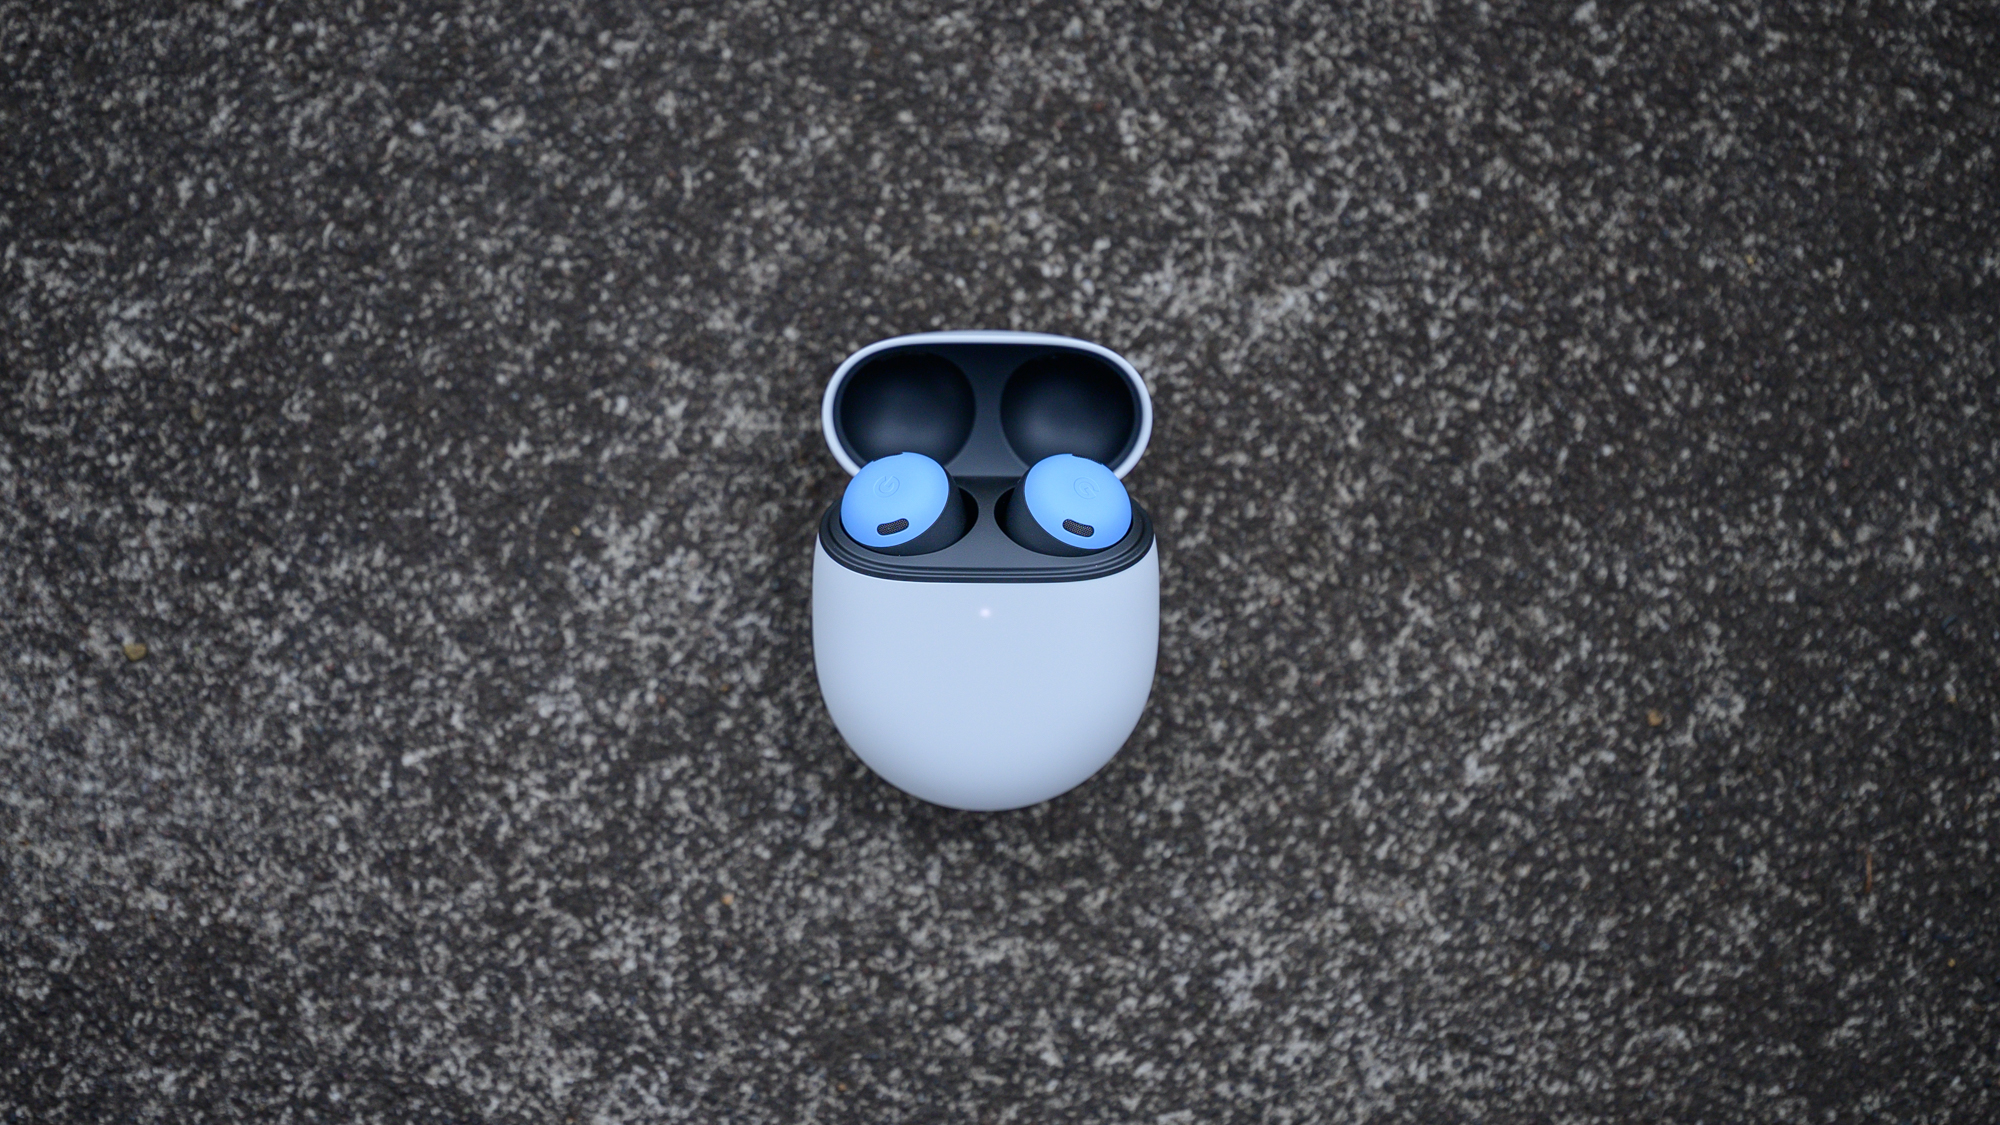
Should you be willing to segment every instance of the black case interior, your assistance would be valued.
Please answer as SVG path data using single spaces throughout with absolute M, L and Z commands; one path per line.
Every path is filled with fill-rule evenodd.
M 912 343 L 869 356 L 840 386 L 833 405 L 834 436 L 857 464 L 904 452 L 921 452 L 942 464 L 961 488 L 961 501 L 977 508 L 966 534 L 952 545 L 924 555 L 892 556 L 860 546 L 841 528 L 838 502 L 821 519 L 820 539 L 831 557 L 848 568 L 878 577 L 920 581 L 1073 581 L 1113 574 L 1139 561 L 1153 544 L 1151 518 L 1134 502 L 1132 530 L 1115 545 L 1086 556 L 1064 557 L 1037 553 L 1016 542 L 1002 530 L 998 516 L 1022 473 L 1044 457 L 1066 452 L 1116 466 L 1140 438 L 1141 402 L 1124 375 L 1096 354 L 1055 343 L 966 342 Z

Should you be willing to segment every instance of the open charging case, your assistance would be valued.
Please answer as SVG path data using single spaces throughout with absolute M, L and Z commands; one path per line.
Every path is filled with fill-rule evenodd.
M 998 519 L 1022 473 L 1042 458 L 1065 452 L 1103 463 L 1122 479 L 1139 460 L 1151 434 L 1152 408 L 1143 380 L 1125 359 L 1100 346 L 1059 335 L 967 330 L 897 337 L 858 350 L 835 369 L 822 402 L 822 426 L 831 451 L 850 475 L 871 460 L 904 452 L 923 453 L 945 466 L 972 518 L 960 540 L 928 554 L 900 556 L 871 551 L 845 533 L 836 503 L 820 520 L 811 590 L 814 656 L 821 691 L 835 725 L 854 752 L 881 778 L 923 800 L 968 811 L 1018 808 L 1050 799 L 1085 781 L 1115 755 L 1136 725 L 1152 687 L 1158 647 L 1159 567 L 1152 521 L 1134 502 L 1131 528 L 1119 543 L 1073 558 L 1039 553 L 1010 539 Z

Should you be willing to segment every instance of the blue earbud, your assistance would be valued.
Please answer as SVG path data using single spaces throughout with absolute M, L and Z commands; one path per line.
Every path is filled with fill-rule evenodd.
M 1057 454 L 1037 462 L 1022 479 L 1003 515 L 1003 528 L 1020 544 L 1046 554 L 1082 555 L 1113 546 L 1127 534 L 1132 524 L 1131 504 L 1125 488 L 1109 468 L 1097 462 L 1069 454 Z
M 841 501 L 840 520 L 848 535 L 863 546 L 888 554 L 915 555 L 938 550 L 958 540 L 966 531 L 966 513 L 950 477 L 938 462 L 920 453 L 906 452 L 870 461 L 852 478 Z

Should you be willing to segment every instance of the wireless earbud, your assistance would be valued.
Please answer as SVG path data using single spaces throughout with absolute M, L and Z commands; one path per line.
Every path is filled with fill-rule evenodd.
M 1122 540 L 1132 525 L 1131 503 L 1123 485 L 1111 470 L 1100 463 L 1067 453 L 1041 459 L 1024 475 L 1008 502 L 1002 520 L 1004 530 L 1019 544 L 1045 554 L 1079 556 L 1107 548 Z
M 840 505 L 840 522 L 850 537 L 865 547 L 887 554 L 908 556 L 933 552 L 956 542 L 966 531 L 968 517 L 949 476 L 938 462 L 920 453 L 906 452 L 868 462 L 850 481 Z

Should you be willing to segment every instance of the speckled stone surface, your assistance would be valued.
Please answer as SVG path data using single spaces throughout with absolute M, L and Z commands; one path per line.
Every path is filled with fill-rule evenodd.
M 1236 8 L 750 4 L 49 5 L 0 4 L 0 1120 L 582 1122 L 1992 1121 L 2000 1118 L 2000 318 L 2000 22 L 1986 5 L 1247 5 Z M 1080 334 L 1126 353 L 1152 383 L 1159 426 L 1131 484 L 1162 533 L 1165 619 L 1154 700 L 1126 751 L 1082 789 L 1028 812 L 971 816 L 917 804 L 872 778 L 838 742 L 812 676 L 808 608 L 813 523 L 844 483 L 816 428 L 823 380 L 850 349 L 897 332 L 1000 326 Z

